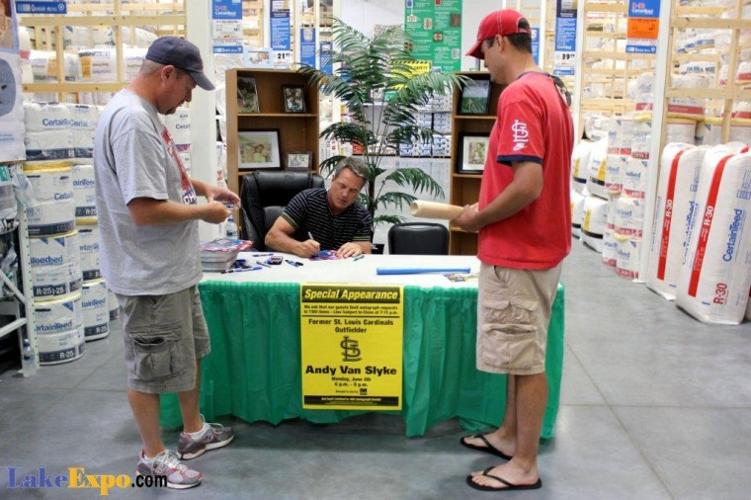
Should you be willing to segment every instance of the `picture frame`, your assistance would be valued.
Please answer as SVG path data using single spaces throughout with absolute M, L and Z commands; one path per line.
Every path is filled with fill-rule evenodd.
M 307 106 L 305 96 L 305 88 L 301 85 L 282 85 L 283 107 L 283 111 L 286 113 L 303 113 L 307 112 Z
M 487 115 L 489 111 L 489 104 L 492 86 L 489 79 L 474 79 L 462 88 L 458 114 L 463 115 Z
M 291 170 L 310 170 L 313 162 L 313 156 L 312 151 L 295 151 L 293 152 L 288 152 L 286 158 L 286 169 Z
M 458 157 L 460 160 L 457 166 L 457 173 L 476 174 L 483 174 L 489 143 L 489 136 L 473 134 L 463 134 L 460 138 L 459 144 L 460 150 Z
M 279 138 L 279 130 L 252 130 L 238 132 L 238 148 L 239 170 L 258 169 L 281 169 Z
M 237 99 L 238 113 L 260 113 L 260 107 L 257 90 L 255 78 L 250 76 L 238 75 L 237 80 Z

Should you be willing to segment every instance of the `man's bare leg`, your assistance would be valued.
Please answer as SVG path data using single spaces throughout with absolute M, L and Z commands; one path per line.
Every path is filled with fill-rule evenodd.
M 163 451 L 165 448 L 161 436 L 159 421 L 159 394 L 144 393 L 130 388 L 128 390 L 128 400 L 132 410 L 137 427 L 143 443 L 143 450 L 147 457 L 152 458 Z
M 183 432 L 188 433 L 199 432 L 203 426 L 203 420 L 200 414 L 200 359 L 197 363 L 195 387 L 188 391 L 179 392 L 178 395 L 180 408 L 183 420 Z
M 506 405 L 504 417 L 500 427 L 484 436 L 494 448 L 509 456 L 513 456 L 516 449 L 517 419 L 516 400 L 516 384 L 515 375 L 507 375 L 506 400 Z M 468 437 L 463 440 L 468 444 L 480 447 L 488 446 L 479 438 L 472 438 Z
M 547 379 L 545 373 L 526 376 L 515 376 L 517 433 L 516 438 L 516 448 L 511 461 L 492 468 L 488 473 L 502 478 L 512 484 L 517 485 L 534 484 L 539 478 L 539 472 L 537 466 L 537 458 L 541 428 L 547 402 Z M 472 472 L 474 482 L 478 484 L 498 488 L 505 487 L 502 483 L 486 476 L 481 475 L 481 471 Z

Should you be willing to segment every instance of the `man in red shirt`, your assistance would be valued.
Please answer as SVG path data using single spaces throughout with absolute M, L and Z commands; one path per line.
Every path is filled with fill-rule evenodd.
M 506 413 L 501 427 L 489 434 L 463 437 L 461 442 L 464 446 L 499 456 L 509 462 L 474 473 L 467 477 L 468 486 L 483 490 L 535 489 L 542 486 L 537 466 L 538 443 L 547 399 L 547 381 L 545 373 L 545 355 L 548 324 L 563 260 L 571 249 L 571 221 L 569 203 L 569 167 L 573 144 L 573 125 L 562 83 L 539 69 L 532 58 L 530 24 L 516 10 L 504 9 L 490 14 L 481 21 L 476 43 L 467 54 L 484 60 L 493 82 L 507 85 L 499 99 L 495 124 L 491 132 L 478 203 L 466 207 L 453 223 L 468 231 L 478 231 L 478 258 L 482 261 L 478 300 L 477 366 L 480 371 L 508 374 Z

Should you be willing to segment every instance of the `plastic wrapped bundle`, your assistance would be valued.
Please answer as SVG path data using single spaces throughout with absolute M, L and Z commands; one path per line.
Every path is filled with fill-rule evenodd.
M 751 153 L 733 154 L 729 149 L 716 148 L 706 154 L 701 171 L 697 193 L 697 214 L 691 223 L 689 250 L 681 271 L 676 302 L 679 306 L 701 321 L 718 324 L 739 324 L 745 315 L 751 281 L 751 227 L 748 222 L 748 214 L 751 209 L 751 186 L 747 185 L 751 175 Z
M 686 144 L 667 144 L 663 151 L 656 198 L 654 223 L 652 227 L 652 242 L 649 250 L 646 282 L 648 287 L 668 300 L 674 300 L 681 268 L 688 244 L 689 221 L 695 217 L 695 200 L 701 166 L 705 155 L 709 147 L 696 147 Z

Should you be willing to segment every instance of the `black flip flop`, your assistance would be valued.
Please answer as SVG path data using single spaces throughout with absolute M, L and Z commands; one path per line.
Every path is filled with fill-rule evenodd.
M 535 483 L 527 485 L 520 485 L 514 484 L 500 477 L 487 473 L 494 468 L 491 466 L 484 470 L 481 475 L 491 478 L 501 483 L 506 486 L 500 487 L 495 487 L 477 484 L 472 480 L 474 476 L 470 475 L 466 476 L 466 482 L 471 488 L 482 491 L 505 491 L 538 489 L 542 487 L 542 482 L 539 478 Z
M 510 460 L 513 458 L 491 445 L 491 444 L 484 435 L 480 434 L 474 434 L 476 435 L 465 436 L 460 439 L 460 444 L 464 446 L 473 450 L 485 452 L 499 457 L 505 460 Z M 479 446 L 468 443 L 464 440 L 468 438 L 478 438 L 482 440 L 487 446 Z

